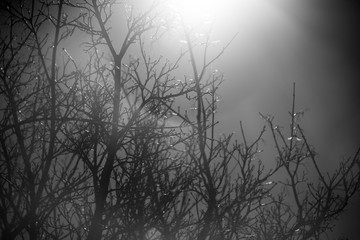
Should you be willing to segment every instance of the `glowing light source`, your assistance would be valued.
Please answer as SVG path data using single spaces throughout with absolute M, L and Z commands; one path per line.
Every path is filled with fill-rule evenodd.
M 236 11 L 237 13 L 248 17 L 249 14 L 258 15 L 263 12 L 263 8 L 266 8 L 267 2 L 263 0 L 199 0 L 167 0 L 171 8 L 181 19 L 186 25 L 192 25 L 192 26 L 205 23 L 210 23 L 217 19 L 226 19 L 232 21 L 229 18 L 229 13 Z
M 219 12 L 219 5 L 221 5 L 220 1 L 212 0 L 180 0 L 182 1 L 174 0 L 169 0 L 171 6 L 185 24 L 190 24 L 192 25 L 207 22 L 211 22 L 214 18 Z

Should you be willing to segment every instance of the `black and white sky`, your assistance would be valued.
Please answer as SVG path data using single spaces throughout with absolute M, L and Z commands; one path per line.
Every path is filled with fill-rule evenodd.
M 243 11 L 241 1 L 235 1 L 221 20 L 215 34 L 219 38 L 229 39 L 235 31 L 238 35 L 228 51 L 218 63 L 218 68 L 225 73 L 226 79 L 222 89 L 223 101 L 220 113 L 225 131 L 237 131 L 240 119 L 248 129 L 257 131 L 262 123 L 257 112 L 272 114 L 281 125 L 288 127 L 288 112 L 291 106 L 292 83 L 296 82 L 296 103 L 298 110 L 306 109 L 302 122 L 309 139 L 319 154 L 319 160 L 325 170 L 330 170 L 338 165 L 339 160 L 354 154 L 360 145 L 360 4 L 352 1 L 269 0 L 260 1 Z M 356 240 L 360 233 L 358 225 L 360 218 L 360 196 L 358 195 L 340 221 L 335 231 L 338 235 L 344 235 Z
M 258 113 L 271 114 L 280 125 L 288 128 L 289 112 L 291 107 L 293 82 L 296 82 L 296 104 L 298 110 L 306 110 L 301 122 L 310 142 L 317 149 L 320 165 L 326 170 L 332 171 L 343 158 L 353 156 L 360 144 L 360 3 L 348 0 L 219 0 L 215 5 L 219 11 L 214 21 L 212 38 L 219 41 L 219 46 L 225 45 L 236 33 L 238 34 L 224 54 L 212 67 L 224 73 L 225 81 L 219 90 L 222 100 L 219 106 L 218 117 L 220 121 L 219 131 L 226 133 L 240 133 L 239 124 L 240 119 L 249 135 L 254 137 L 260 130 L 264 123 Z M 360 234 L 360 195 L 358 194 L 343 217 L 339 218 L 339 223 L 335 230 L 336 236 L 343 235 L 355 240 Z M 176 34 L 162 40 L 154 47 L 168 54 L 177 54 L 180 46 Z M 75 58 L 83 56 L 78 51 L 80 44 L 72 42 L 65 48 Z
M 291 108 L 293 82 L 296 83 L 296 105 L 298 111 L 305 110 L 301 123 L 310 142 L 315 148 L 318 154 L 318 160 L 324 171 L 332 171 L 338 166 L 339 161 L 352 156 L 360 146 L 360 14 L 360 4 L 355 1 L 309 0 L 227 0 L 214 4 L 216 10 L 212 37 L 222 48 L 237 32 L 237 35 L 225 53 L 212 67 L 224 73 L 225 80 L 219 92 L 223 99 L 219 108 L 220 132 L 240 134 L 239 121 L 241 120 L 249 136 L 256 136 L 264 123 L 260 117 L 259 112 L 272 115 L 279 124 L 285 127 L 289 126 L 289 112 Z M 360 234 L 358 224 L 360 220 L 360 198 L 359 193 L 338 223 L 330 239 L 345 235 L 351 239 L 357 239 Z M 163 42 L 162 47 L 171 52 L 172 47 Z M 271 144 L 265 143 L 265 148 L 272 148 Z M 202 12 L 202 6 L 194 5 Z
M 196 0 L 190 1 L 183 0 L 178 6 L 185 7 L 182 13 L 193 21 L 202 21 L 196 14 L 211 11 L 214 16 L 212 34 L 212 39 L 219 44 L 213 47 L 218 50 L 225 45 L 237 34 L 225 53 L 211 68 L 223 72 L 225 80 L 219 91 L 222 100 L 219 104 L 218 114 L 219 124 L 218 132 L 240 134 L 239 121 L 241 120 L 249 136 L 256 136 L 264 124 L 258 113 L 274 115 L 276 123 L 285 127 L 289 126 L 289 112 L 291 107 L 293 83 L 296 83 L 296 105 L 298 111 L 305 110 L 301 123 L 310 142 L 316 149 L 319 159 L 319 164 L 327 171 L 333 171 L 341 159 L 353 156 L 360 145 L 360 35 L 360 4 L 354 1 L 316 0 L 235 0 L 211 1 L 199 0 L 202 4 L 195 4 Z M 343 235 L 355 240 L 360 234 L 358 224 L 360 217 L 360 196 L 357 195 L 335 229 L 334 237 Z M 180 51 L 183 38 L 175 29 L 151 46 L 155 55 L 163 54 L 166 58 L 175 58 Z M 79 45 L 71 44 L 66 49 L 75 56 Z M 189 64 L 189 69 L 180 68 L 186 72 L 179 72 L 179 78 L 191 72 Z M 120 27 L 121 21 L 113 18 L 114 29 Z M 149 0 L 134 0 L 134 2 L 147 5 Z M 121 30 L 112 36 L 121 38 Z M 271 144 L 266 142 L 264 148 L 272 148 Z M 264 157 L 268 159 L 274 158 L 271 154 Z

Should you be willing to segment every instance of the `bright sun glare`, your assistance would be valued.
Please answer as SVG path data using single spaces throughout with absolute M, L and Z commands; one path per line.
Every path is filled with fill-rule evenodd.
M 267 6 L 267 0 L 168 0 L 169 5 L 172 11 L 176 13 L 186 25 L 191 26 L 196 26 L 200 24 L 213 22 L 218 20 L 232 23 L 231 22 L 235 20 L 229 17 L 231 16 L 234 18 L 234 14 L 243 16 L 250 17 L 256 16 L 258 22 L 259 21 L 262 13 Z
M 170 3 L 173 8 L 186 24 L 197 24 L 201 22 L 208 21 L 212 21 L 215 16 L 219 13 L 219 9 L 220 1 L 216 0 L 180 0 L 182 1 L 176 0 L 170 0 Z

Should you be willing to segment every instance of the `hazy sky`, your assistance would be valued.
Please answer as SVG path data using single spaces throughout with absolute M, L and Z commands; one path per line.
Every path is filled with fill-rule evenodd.
M 292 85 L 296 82 L 296 94 L 297 110 L 306 110 L 302 122 L 309 141 L 316 149 L 319 154 L 319 164 L 329 170 L 333 169 L 343 157 L 352 156 L 360 145 L 360 86 L 360 32 L 360 5 L 350 1 L 288 0 L 224 0 L 212 3 L 209 7 L 216 10 L 213 32 L 213 39 L 220 42 L 215 48 L 219 49 L 224 45 L 237 33 L 236 37 L 221 59 L 214 64 L 213 68 L 223 72 L 226 79 L 219 92 L 223 100 L 219 106 L 219 131 L 227 133 L 235 132 L 239 134 L 239 120 L 243 122 L 246 131 L 250 137 L 259 133 L 264 122 L 259 116 L 259 112 L 273 115 L 280 125 L 288 128 L 292 96 Z M 360 235 L 360 230 L 358 226 L 360 210 L 360 195 L 335 229 L 340 234 L 354 239 Z M 181 36 L 170 30 L 170 36 L 166 36 L 153 46 L 153 50 L 168 57 L 179 53 Z M 203 4 L 193 5 L 194 0 L 188 4 L 188 11 L 204 13 L 208 8 Z M 81 59 L 82 54 L 76 54 L 78 45 L 70 44 L 68 51 Z M 112 22 L 118 27 L 122 22 L 115 18 Z M 121 32 L 116 32 L 121 38 Z M 180 6 L 185 5 L 183 0 Z
M 343 156 L 352 156 L 360 145 L 360 82 L 360 12 L 359 4 L 348 1 L 318 1 L 268 0 L 266 5 L 262 0 L 251 6 L 247 6 L 246 11 L 241 9 L 240 3 L 235 3 L 221 20 L 219 28 L 215 30 L 215 36 L 224 41 L 231 38 L 231 34 L 238 32 L 238 36 L 229 49 L 217 64 L 218 68 L 225 73 L 226 79 L 221 91 L 223 98 L 220 118 L 228 131 L 237 131 L 241 119 L 249 130 L 258 131 L 263 123 L 257 112 L 274 115 L 281 125 L 288 127 L 288 112 L 291 106 L 292 83 L 296 81 L 297 103 L 298 110 L 306 109 L 302 122 L 309 139 L 319 154 L 319 163 L 331 170 Z M 360 195 L 336 229 L 353 240 L 360 235 L 360 230 L 358 226 L 360 210 Z
M 191 0 L 187 8 L 194 12 L 203 12 L 215 6 L 216 11 L 213 32 L 213 40 L 221 42 L 213 48 L 221 49 L 237 32 L 237 36 L 223 56 L 213 65 L 213 69 L 217 69 L 225 74 L 225 81 L 219 92 L 223 100 L 219 106 L 219 131 L 227 133 L 235 132 L 240 137 L 239 120 L 243 122 L 245 130 L 250 137 L 259 133 L 264 122 L 259 116 L 259 112 L 273 115 L 279 124 L 285 127 L 289 126 L 289 112 L 291 107 L 293 82 L 296 82 L 296 105 L 298 111 L 305 110 L 305 115 L 301 122 L 310 143 L 315 147 L 319 157 L 319 164 L 326 170 L 332 171 L 343 158 L 353 156 L 360 145 L 360 44 L 360 4 L 351 1 L 311 0 L 223 0 L 207 7 L 200 4 L 191 5 Z M 343 235 L 356 240 L 360 234 L 358 224 L 360 217 L 360 198 L 359 194 L 335 228 L 336 234 L 330 238 Z M 174 34 L 161 40 L 156 47 L 158 51 L 166 54 L 179 53 L 179 35 Z M 271 140 L 265 147 L 272 148 Z
M 219 39 L 234 32 L 240 32 L 227 52 L 218 63 L 218 68 L 225 73 L 227 79 L 222 90 L 226 94 L 223 105 L 224 116 L 231 121 L 240 115 L 243 121 L 248 121 L 250 125 L 259 112 L 273 114 L 280 119 L 287 116 L 287 112 L 291 105 L 292 83 L 297 82 L 297 106 L 301 109 L 307 109 L 303 122 L 307 127 L 309 132 L 316 133 L 313 137 L 316 144 L 322 144 L 325 138 L 329 146 L 325 146 L 324 150 L 337 148 L 343 152 L 350 147 L 354 150 L 360 143 L 358 136 L 360 117 L 358 106 L 359 94 L 359 87 L 360 39 L 357 33 L 360 29 L 355 20 L 360 18 L 356 16 L 355 6 L 335 4 L 309 4 L 307 0 L 302 3 L 284 5 L 282 1 L 272 1 L 274 5 L 268 4 L 259 14 L 249 15 L 254 21 L 245 19 L 233 8 L 231 26 L 218 31 Z
M 239 133 L 239 120 L 243 122 L 246 131 L 252 136 L 259 132 L 264 122 L 259 116 L 259 112 L 273 115 L 280 125 L 287 127 L 292 95 L 292 84 L 296 82 L 297 110 L 306 109 L 302 124 L 309 139 L 319 154 L 319 163 L 330 170 L 344 157 L 353 155 L 360 144 L 360 36 L 360 5 L 350 1 L 288 0 L 228 0 L 219 1 L 217 8 L 220 12 L 215 22 L 213 38 L 220 41 L 219 47 L 225 44 L 237 33 L 239 33 L 221 59 L 213 67 L 224 73 L 226 79 L 219 92 L 223 100 L 219 106 L 220 131 L 227 133 L 235 132 Z M 341 234 L 356 239 L 360 234 L 358 223 L 360 219 L 360 198 L 358 194 L 357 203 L 353 203 L 336 229 Z M 172 47 L 177 54 L 178 46 L 174 47 L 173 43 L 165 44 L 163 39 L 158 47 L 163 47 L 162 51 L 171 53 Z M 75 58 L 83 56 L 78 51 L 79 45 L 71 44 L 67 49 Z

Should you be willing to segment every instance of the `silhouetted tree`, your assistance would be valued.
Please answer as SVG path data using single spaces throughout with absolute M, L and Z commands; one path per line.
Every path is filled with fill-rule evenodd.
M 224 78 L 220 72 L 211 70 L 211 66 L 224 52 L 230 43 L 217 53 L 209 52 L 213 44 L 210 32 L 204 30 L 200 35 L 197 29 L 186 26 L 176 14 L 162 14 L 168 10 L 162 2 L 151 4 L 145 9 L 137 2 L 130 3 L 105 0 L 69 1 L 1 1 L 1 79 L 0 166 L 1 174 L 0 205 L 1 217 L 0 226 L 2 239 L 175 239 L 317 239 L 329 229 L 336 218 L 345 208 L 349 200 L 359 188 L 359 150 L 353 157 L 343 162 L 333 174 L 323 173 L 318 166 L 316 154 L 299 124 L 300 113 L 295 109 L 295 86 L 290 118 L 290 132 L 283 130 L 275 124 L 272 117 L 262 115 L 271 134 L 277 154 L 272 168 L 265 167 L 258 156 L 266 127 L 260 130 L 258 137 L 250 142 L 240 121 L 241 140 L 231 134 L 218 137 L 216 112 L 219 99 L 218 90 Z M 184 37 L 185 49 L 172 61 L 151 51 L 152 45 L 176 26 L 181 30 Z M 190 65 L 191 75 L 179 74 L 180 67 Z M 72 49 L 74 41 L 81 46 L 80 50 Z M 313 171 L 307 172 L 310 165 Z

